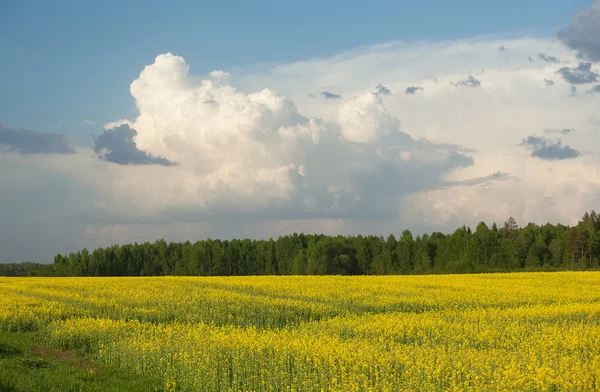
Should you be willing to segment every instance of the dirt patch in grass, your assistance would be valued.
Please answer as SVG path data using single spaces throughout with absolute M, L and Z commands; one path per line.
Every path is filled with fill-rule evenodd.
M 62 350 L 57 348 L 48 348 L 36 345 L 32 351 L 43 357 L 50 358 L 61 361 L 67 362 L 72 365 L 73 368 L 79 370 L 90 370 L 90 369 L 95 371 L 100 370 L 98 366 L 93 364 L 88 360 L 79 356 L 75 353 L 71 351 Z

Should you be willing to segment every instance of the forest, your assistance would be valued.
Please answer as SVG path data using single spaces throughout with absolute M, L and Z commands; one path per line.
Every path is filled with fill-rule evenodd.
M 490 227 L 481 221 L 475 229 L 463 226 L 448 235 L 438 232 L 414 236 L 409 230 L 404 230 L 397 239 L 393 234 L 387 237 L 371 235 L 337 236 L 294 234 L 267 240 L 234 239 L 230 240 L 208 239 L 195 242 L 166 242 L 163 238 L 151 243 L 119 245 L 56 255 L 52 264 L 43 264 L 31 262 L 0 264 L 0 276 L 160 276 L 165 275 L 186 276 L 285 275 L 358 275 L 471 273 L 546 270 L 586 270 L 600 268 L 600 215 L 594 211 L 586 213 L 576 226 L 530 223 L 521 228 L 512 216 L 499 228 L 495 223 Z

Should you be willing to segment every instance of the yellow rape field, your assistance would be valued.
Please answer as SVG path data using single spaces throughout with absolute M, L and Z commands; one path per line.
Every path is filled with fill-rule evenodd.
M 165 390 L 200 391 L 592 391 L 600 390 L 600 272 L 568 272 L 465 275 L 373 277 L 194 277 L 118 278 L 0 278 L 0 331 L 39 331 L 47 340 L 47 344 L 64 349 L 81 350 L 104 364 L 163 378 Z

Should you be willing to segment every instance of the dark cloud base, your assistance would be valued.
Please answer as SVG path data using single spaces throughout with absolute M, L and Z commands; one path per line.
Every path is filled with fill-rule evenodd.
M 387 95 L 387 96 L 391 95 L 391 90 L 381 84 L 380 84 L 374 88 L 377 94 L 383 95 Z
M 16 152 L 22 155 L 47 154 L 75 154 L 76 150 L 71 139 L 67 135 L 61 134 L 40 132 L 23 129 L 13 129 L 6 126 L 0 122 L 0 145 L 9 147 L 7 151 Z
M 322 94 L 321 95 L 327 99 L 333 99 L 335 100 L 343 98 L 341 97 L 342 96 L 328 91 L 324 91 L 320 93 Z
M 550 63 L 560 63 L 561 61 L 557 58 L 556 57 L 547 55 L 543 53 L 538 53 L 538 58 L 543 61 Z
M 481 83 L 480 81 L 471 75 L 466 79 L 459 81 L 455 83 L 451 83 L 453 86 L 458 87 L 472 87 L 472 88 L 476 87 L 480 87 Z
M 102 134 L 97 137 L 94 142 L 94 150 L 100 159 L 110 162 L 122 165 L 153 165 L 172 166 L 176 164 L 167 159 L 162 157 L 155 157 L 144 151 L 139 150 L 133 138 L 137 135 L 137 131 L 124 124 L 109 130 L 105 130 Z
M 560 29 L 557 33 L 557 38 L 564 44 L 571 49 L 577 52 L 579 58 L 584 58 L 593 61 L 600 61 L 600 1 L 596 1 L 593 5 L 575 14 L 571 19 L 568 27 Z
M 532 135 L 523 140 L 519 145 L 527 147 L 531 150 L 531 156 L 545 160 L 560 160 L 573 159 L 580 156 L 580 152 L 567 145 L 563 146 L 560 139 L 553 140 L 548 138 Z M 559 130 L 560 133 L 565 130 Z
M 406 88 L 405 93 L 407 95 L 414 95 L 419 91 L 424 91 L 424 88 L 420 86 L 411 86 Z
M 591 63 L 580 63 L 579 66 L 571 68 L 567 67 L 560 68 L 557 73 L 561 74 L 564 79 L 568 82 L 572 84 L 585 84 L 597 82 L 598 74 L 591 69 L 592 65 Z

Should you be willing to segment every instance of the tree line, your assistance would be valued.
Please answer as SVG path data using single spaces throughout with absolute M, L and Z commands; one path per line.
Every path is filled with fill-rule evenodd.
M 337 274 L 344 275 L 389 274 L 467 273 L 536 270 L 578 270 L 600 268 L 600 215 L 593 211 L 585 214 L 578 224 L 572 227 L 550 223 L 539 226 L 532 222 L 521 228 L 511 216 L 500 229 L 495 223 L 490 227 L 481 221 L 473 232 L 470 227 L 462 226 L 449 235 L 438 232 L 414 236 L 409 230 L 404 230 L 398 238 L 394 236 L 337 236 L 294 234 L 267 240 L 234 239 L 230 240 L 208 239 L 195 242 L 166 242 L 163 238 L 151 243 L 120 245 L 56 255 L 52 264 L 24 263 L 0 264 L 0 275 L 9 276 L 150 276 L 173 275 L 225 276 L 242 275 L 314 275 Z

